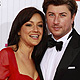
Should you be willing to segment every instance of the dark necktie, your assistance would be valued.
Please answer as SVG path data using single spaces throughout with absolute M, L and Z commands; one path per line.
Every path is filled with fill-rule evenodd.
M 59 51 L 61 51 L 63 43 L 62 41 L 58 42 L 56 42 L 52 37 L 51 39 L 51 35 L 49 35 L 48 42 L 48 47 L 51 47 L 49 48 L 56 46 L 56 50 Z M 73 35 L 75 30 L 74 29 L 73 27 L 72 31 L 67 39 L 67 40 Z
M 62 41 L 59 42 L 55 41 L 52 37 L 51 39 L 51 35 L 49 35 L 48 42 L 48 47 L 51 47 L 49 48 L 56 46 L 56 50 L 59 51 L 61 51 L 63 43 Z

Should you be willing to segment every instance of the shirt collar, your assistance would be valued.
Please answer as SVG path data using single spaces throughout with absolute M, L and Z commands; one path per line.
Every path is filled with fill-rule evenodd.
M 68 37 L 72 31 L 72 27 L 70 31 L 71 32 L 69 32 L 64 36 L 61 38 L 57 40 L 56 41 L 53 35 L 52 36 L 52 37 L 55 41 L 60 42 L 58 41 L 63 41 L 63 43 L 67 41 L 66 40 L 68 39 Z

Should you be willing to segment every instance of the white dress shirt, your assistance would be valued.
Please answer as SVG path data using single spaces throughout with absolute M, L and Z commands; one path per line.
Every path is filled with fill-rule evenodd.
M 55 46 L 51 48 L 47 48 L 47 49 L 42 60 L 40 65 L 42 72 L 44 80 L 53 80 L 55 75 L 56 70 L 61 59 L 68 44 L 71 38 L 71 36 L 67 41 L 67 39 L 69 35 L 72 31 L 72 29 L 70 32 L 63 37 L 56 41 L 58 42 L 59 41 L 63 41 L 62 51 L 61 49 L 61 51 L 57 51 Z M 52 37 L 53 37 L 53 36 L 52 35 Z

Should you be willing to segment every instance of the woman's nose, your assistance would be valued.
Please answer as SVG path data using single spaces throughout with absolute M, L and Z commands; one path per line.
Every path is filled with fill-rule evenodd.
M 38 30 L 38 28 L 35 24 L 33 27 L 33 30 L 37 32 Z

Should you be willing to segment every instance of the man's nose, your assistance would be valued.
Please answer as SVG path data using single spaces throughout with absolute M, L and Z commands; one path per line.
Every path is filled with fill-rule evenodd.
M 53 24 L 59 24 L 60 20 L 61 19 L 57 16 L 55 17 L 53 22 L 55 23 Z

